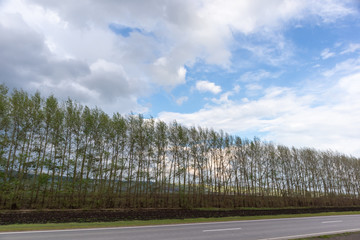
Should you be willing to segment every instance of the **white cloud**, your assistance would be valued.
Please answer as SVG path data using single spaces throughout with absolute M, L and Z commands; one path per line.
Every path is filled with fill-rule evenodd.
M 188 97 L 187 96 L 183 96 L 177 99 L 176 100 L 177 105 L 181 106 L 184 102 L 188 101 Z
M 41 91 L 44 95 L 53 94 L 62 99 L 66 99 L 70 97 L 90 106 L 101 105 L 103 109 L 112 112 L 146 111 L 145 107 L 139 105 L 137 102 L 138 97 L 148 95 L 151 90 L 149 84 L 140 78 L 131 78 L 125 71 L 123 66 L 119 63 L 99 58 L 101 54 L 91 58 L 93 47 L 89 49 L 86 54 L 76 53 L 69 51 L 63 51 L 63 44 L 51 41 L 49 37 L 44 36 L 36 27 L 30 27 L 26 19 L 26 14 L 22 15 L 12 13 L 12 9 L 8 9 L 0 14 L 0 19 L 7 19 L 0 23 L 0 63 L 1 81 L 11 88 L 16 87 L 32 92 L 36 90 Z M 48 12 L 42 20 L 46 22 L 49 20 L 49 25 L 54 24 L 55 29 L 58 22 L 47 18 Z M 74 43 L 73 48 L 79 43 L 79 49 L 87 43 L 83 42 L 75 42 L 77 38 L 73 36 Z M 100 49 L 105 59 L 109 59 L 106 52 Z M 99 40 L 99 43 L 105 43 L 95 36 L 93 40 Z M 38 8 L 32 9 L 36 15 Z M 76 36 L 78 32 L 71 32 Z M 90 32 L 84 31 L 84 35 Z M 87 37 L 93 37 L 88 34 Z
M 352 43 L 348 45 L 346 49 L 341 52 L 341 54 L 353 53 L 360 50 L 360 43 Z
M 247 84 L 246 87 L 247 90 L 253 91 L 257 91 L 262 89 L 262 86 L 258 84 Z
M 274 75 L 274 74 L 269 72 L 262 69 L 254 72 L 247 72 L 243 74 L 240 78 L 240 81 L 247 82 L 256 82 L 260 81 L 264 79 L 277 77 L 280 75 L 278 74 Z
M 348 74 L 355 71 L 360 70 L 360 58 L 351 58 L 346 60 L 345 60 L 342 62 L 336 64 L 332 69 L 324 71 L 323 74 L 324 76 L 329 77 L 333 76 L 337 74 Z
M 214 94 L 217 94 L 221 92 L 222 91 L 221 87 L 212 82 L 206 81 L 197 81 L 195 87 L 198 91 L 203 92 L 210 92 Z
M 159 84 L 163 86 L 168 86 L 172 87 L 180 84 L 185 83 L 186 71 L 186 70 L 183 66 L 179 66 L 175 64 L 169 62 L 167 58 L 163 57 L 161 57 L 155 61 L 151 69 L 152 69 L 151 73 L 155 76 L 157 77 L 153 79 L 154 82 Z
M 335 56 L 335 53 L 330 51 L 330 50 L 331 49 L 328 48 L 324 49 L 321 53 L 322 60 L 323 59 L 327 59 L 331 57 Z
M 345 77 L 341 78 L 337 86 L 338 87 L 348 94 L 342 96 L 347 99 L 349 102 L 352 101 L 356 101 L 353 103 L 360 107 L 360 105 L 358 105 L 360 98 L 360 97 L 357 96 L 360 95 L 360 73 L 356 73 L 356 74 L 349 75 Z
M 240 47 L 252 53 L 257 59 L 260 62 L 275 66 L 282 66 L 291 62 L 291 58 L 293 55 L 294 48 L 291 42 L 284 39 L 283 35 L 279 35 L 271 37 L 272 32 L 264 32 L 256 35 L 256 37 L 263 40 L 262 42 L 256 44 L 252 43 L 243 43 Z
M 186 72 L 184 66 L 190 66 L 200 59 L 210 64 L 215 64 L 226 68 L 231 65 L 231 49 L 237 41 L 234 37 L 234 32 L 246 35 L 257 34 L 261 40 L 265 37 L 271 44 L 267 46 L 263 44 L 244 47 L 270 62 L 276 64 L 287 59 L 291 56 L 291 44 L 286 41 L 282 35 L 280 30 L 293 20 L 306 20 L 309 15 L 319 17 L 324 21 L 330 21 L 353 13 L 346 3 L 339 1 L 272 1 L 252 0 L 244 1 L 230 0 L 225 3 L 220 0 L 207 1 L 202 0 L 168 1 L 163 0 L 133 1 L 90 1 L 86 4 L 75 3 L 71 0 L 55 1 L 33 0 L 24 1 L 18 0 L 4 2 L 5 11 L 21 15 L 29 26 L 45 36 L 45 40 L 53 45 L 59 55 L 85 60 L 91 64 L 99 59 L 120 63 L 126 72 L 134 78 L 149 78 L 153 82 L 162 86 L 173 87 L 185 82 Z M 134 32 L 128 37 L 117 36 L 108 29 L 110 23 L 117 23 L 134 28 L 141 29 L 141 32 Z M 166 65 L 155 65 L 159 58 L 166 58 Z
M 312 1 L 311 0 L 307 2 L 312 4 L 308 5 L 308 10 L 313 14 L 320 17 L 322 21 L 327 22 L 325 23 L 333 22 L 337 21 L 339 19 L 349 15 L 353 15 L 357 14 L 357 11 L 349 6 L 350 5 L 355 2 L 351 1 L 332 0 Z
M 219 105 L 208 105 L 199 111 L 189 114 L 185 114 L 169 112 L 163 112 L 159 114 L 159 118 L 169 122 L 174 119 L 183 124 L 189 126 L 201 124 L 201 126 L 224 130 L 231 133 L 235 133 L 241 135 L 248 132 L 259 132 L 263 134 L 262 138 L 286 145 L 301 147 L 307 146 L 325 150 L 330 149 L 339 151 L 357 156 L 360 156 L 360 141 L 358 134 L 360 131 L 360 103 L 360 73 L 352 73 L 342 78 L 329 88 L 320 89 L 314 93 L 308 93 L 301 95 L 294 93 L 299 91 L 295 89 L 287 88 L 274 87 L 266 89 L 265 93 L 260 98 L 255 100 L 243 99 L 243 101 L 225 101 Z M 327 101 L 330 97 L 333 101 Z
M 224 92 L 226 93 L 221 94 L 219 98 L 213 98 L 210 100 L 214 103 L 219 104 L 232 104 L 233 102 L 233 101 L 229 99 L 231 97 L 235 95 L 240 92 L 240 87 L 239 85 L 235 85 L 233 89 L 230 91 Z
M 266 95 L 262 98 L 256 101 L 246 101 L 243 103 L 238 103 L 234 102 L 231 104 L 217 105 L 204 108 L 197 112 L 190 114 L 170 113 L 164 112 L 159 115 L 160 118 L 167 121 L 171 121 L 176 118 L 178 121 L 187 125 L 196 125 L 200 123 L 202 126 L 209 127 L 213 127 L 217 129 L 223 129 L 230 132 L 245 131 L 254 128 L 262 128 L 266 126 L 261 124 L 261 118 L 265 116 L 272 117 L 276 116 L 278 114 L 292 110 L 295 106 L 292 104 L 296 101 L 289 101 L 294 98 L 294 94 L 286 90 L 286 92 L 277 94 L 276 96 Z M 228 124 L 223 124 L 223 120 L 224 118 L 233 120 Z
M 55 92 L 65 98 L 69 96 L 85 103 L 100 105 L 104 108 L 124 112 L 147 108 L 138 104 L 138 99 L 152 93 L 153 89 L 159 87 L 171 89 L 186 82 L 187 70 L 200 61 L 206 64 L 214 64 L 226 70 L 232 69 L 232 51 L 236 48 L 247 49 L 264 62 L 277 65 L 286 61 L 292 56 L 292 45 L 281 33 L 291 23 L 305 21 L 313 17 L 324 23 L 353 13 L 344 1 L 294 1 L 230 0 L 225 3 L 220 0 L 197 0 L 169 1 L 165 0 L 103 1 L 89 0 L 85 3 L 71 0 L 54 1 L 40 0 L 9 0 L 1 2 L 0 9 L 1 52 L 0 57 L 0 71 L 5 83 L 12 87 L 21 87 L 25 90 L 32 89 L 37 86 L 46 93 Z M 108 27 L 114 23 L 138 29 L 126 37 L 117 34 Z M 214 84 L 205 86 L 204 90 L 218 95 L 221 91 L 221 87 Z M 253 39 L 265 39 L 255 44 L 248 43 Z

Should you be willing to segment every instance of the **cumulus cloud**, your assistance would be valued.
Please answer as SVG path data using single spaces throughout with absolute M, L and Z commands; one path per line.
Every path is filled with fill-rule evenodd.
M 148 95 L 151 91 L 151 84 L 141 75 L 132 75 L 128 64 L 125 72 L 123 65 L 118 60 L 111 57 L 116 43 L 116 37 L 105 29 L 74 29 L 71 24 L 65 23 L 54 11 L 46 10 L 38 6 L 26 5 L 23 1 L 14 1 L 5 3 L 0 16 L 1 21 L 0 26 L 0 73 L 1 81 L 11 88 L 21 88 L 28 91 L 40 90 L 44 95 L 53 94 L 62 99 L 70 97 L 90 106 L 100 106 L 109 113 L 114 112 L 147 111 L 146 107 L 139 105 L 137 101 L 139 97 Z
M 173 87 L 185 82 L 186 73 L 185 66 L 194 64 L 198 59 L 202 59 L 209 64 L 215 64 L 225 67 L 231 65 L 231 48 L 235 42 L 234 33 L 247 35 L 252 34 L 260 34 L 259 38 L 266 37 L 274 45 L 278 43 L 275 53 L 273 47 L 255 46 L 243 46 L 263 58 L 267 57 L 267 61 L 282 61 L 290 56 L 289 45 L 278 31 L 290 20 L 303 20 L 309 15 L 317 17 L 323 21 L 328 21 L 352 14 L 352 10 L 342 1 L 277 1 L 269 1 L 265 3 L 261 0 L 241 1 L 232 0 L 224 4 L 221 0 L 204 1 L 200 0 L 196 1 L 189 0 L 181 1 L 157 1 L 153 0 L 145 1 L 89 1 L 85 4 L 75 3 L 71 0 L 57 1 L 31 0 L 27 1 L 12 0 L 7 2 L 7 9 L 20 14 L 30 26 L 45 35 L 45 39 L 58 49 L 57 53 L 94 62 L 100 58 L 121 63 L 128 74 L 139 75 L 139 70 L 152 81 L 160 85 Z M 119 24 L 125 27 L 137 29 L 126 37 L 120 36 L 111 36 L 110 24 Z M 166 59 L 166 64 L 157 64 L 160 59 Z M 92 47 L 96 42 L 96 48 Z
M 163 86 L 175 86 L 185 82 L 186 73 L 186 69 L 182 66 L 177 65 L 170 62 L 170 64 L 167 58 L 163 57 L 161 57 L 155 61 L 152 67 L 152 72 L 156 77 L 153 81 Z
M 214 103 L 219 104 L 231 104 L 234 102 L 230 99 L 228 99 L 238 93 L 240 91 L 240 87 L 239 85 L 235 85 L 235 87 L 230 91 L 224 92 L 226 93 L 221 94 L 219 98 L 213 98 L 210 100 Z
M 322 89 L 318 89 L 317 93 L 306 93 L 301 95 L 291 88 L 272 87 L 266 89 L 261 97 L 255 100 L 244 99 L 243 101 L 227 101 L 219 105 L 208 105 L 195 113 L 185 114 L 170 112 L 163 112 L 159 114 L 159 118 L 165 121 L 171 121 L 174 119 L 183 124 L 189 126 L 197 125 L 201 122 L 201 126 L 224 130 L 228 132 L 237 134 L 241 136 L 249 132 L 259 132 L 263 134 L 262 138 L 284 144 L 300 147 L 315 147 L 321 149 L 331 149 L 349 153 L 360 157 L 360 141 L 357 133 L 360 132 L 360 87 L 360 73 L 353 73 L 341 78 L 331 88 Z M 330 97 L 334 101 L 327 101 Z
M 198 91 L 203 93 L 206 92 L 210 92 L 214 94 L 217 94 L 221 92 L 222 91 L 221 87 L 212 82 L 206 81 L 197 81 L 195 87 Z
M 28 25 L 20 15 L 2 13 L 2 17 L 8 19 L 0 23 L 0 52 L 2 53 L 0 59 L 0 75 L 1 81 L 11 88 L 21 88 L 30 92 L 40 90 L 44 95 L 53 94 L 62 99 L 73 98 L 83 103 L 93 106 L 102 105 L 104 109 L 114 112 L 143 111 L 147 109 L 141 106 L 137 102 L 138 97 L 147 95 L 149 91 L 149 86 L 138 79 L 132 79 L 127 76 L 123 68 L 120 64 L 113 63 L 100 59 L 93 63 L 89 63 L 85 60 L 63 56 L 59 56 L 54 49 L 50 49 L 44 36 Z
M 21 87 L 25 89 L 39 88 L 43 92 L 75 98 L 85 103 L 96 104 L 108 109 L 124 112 L 146 108 L 138 103 L 139 98 L 152 94 L 153 89 L 162 88 L 170 90 L 186 82 L 188 69 L 200 61 L 206 64 L 218 66 L 226 71 L 232 68 L 232 51 L 237 48 L 245 49 L 269 64 L 278 64 L 287 61 L 292 54 L 291 42 L 286 41 L 282 32 L 291 21 L 307 21 L 309 16 L 321 22 L 328 22 L 354 13 L 346 1 L 341 1 L 273 1 L 252 0 L 244 1 L 230 0 L 225 4 L 220 0 L 199 0 L 169 1 L 165 0 L 103 1 L 90 0 L 85 2 L 75 2 L 71 0 L 56 1 L 36 0 L 2 0 L 0 7 L 0 46 L 1 50 L 0 61 L 0 73 L 3 81 L 11 87 Z M 218 94 L 222 91 L 220 86 L 203 83 L 202 90 Z M 118 25 L 128 29 L 137 29 L 125 35 L 119 34 L 110 27 Z M 265 39 L 250 45 L 246 38 Z
M 86 75 L 90 72 L 87 64 L 81 61 L 72 59 L 59 59 L 50 52 L 44 42 L 43 36 L 28 28 L 27 26 L 19 16 L 15 16 L 9 15 L 10 18 L 14 18 L 13 24 L 11 28 L 6 24 L 0 24 L 0 50 L 1 54 L 0 61 L 0 68 L 1 80 L 5 82 L 9 87 L 17 87 L 15 88 L 26 87 L 30 82 L 39 83 L 45 79 L 49 81 L 56 81 L 60 79 L 72 79 Z

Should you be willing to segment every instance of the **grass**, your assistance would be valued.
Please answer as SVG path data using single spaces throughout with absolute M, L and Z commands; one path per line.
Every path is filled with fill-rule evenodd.
M 219 208 L 215 207 L 201 208 L 195 208 L 193 209 L 200 210 L 237 210 L 276 210 L 293 209 L 317 209 L 320 207 L 294 207 L 290 206 L 288 207 L 248 207 L 230 208 Z M 336 209 L 336 207 L 331 207 L 327 206 L 326 208 L 330 209 L 332 208 Z
M 308 217 L 320 216 L 341 215 L 345 215 L 360 214 L 360 211 L 356 211 L 352 212 L 330 212 L 326 213 L 306 214 L 277 215 L 271 216 L 257 216 L 235 217 L 211 218 L 204 218 L 182 219 L 176 219 L 154 220 L 143 221 L 138 220 L 130 221 L 103 222 L 79 223 L 58 223 L 36 224 L 22 224 L 4 225 L 0 225 L 0 232 L 24 231 L 45 230 L 58 230 L 69 229 L 92 228 L 121 227 L 138 226 L 158 225 L 169 224 L 177 224 L 194 223 L 209 222 L 232 221 L 250 220 L 273 219 L 285 218 Z
M 307 238 L 303 238 L 295 239 L 296 240 L 303 240 L 320 239 L 331 239 L 335 237 L 349 236 L 355 234 L 359 234 L 360 232 L 350 232 L 346 233 L 338 234 L 330 235 L 316 236 Z

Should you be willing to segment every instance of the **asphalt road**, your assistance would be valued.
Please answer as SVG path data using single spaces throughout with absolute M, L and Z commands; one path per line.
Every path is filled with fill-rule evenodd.
M 282 219 L 257 220 L 249 221 L 239 221 L 208 223 L 167 225 L 136 227 L 103 228 L 101 229 L 87 229 L 44 231 L 22 232 L 0 233 L 0 240 L 39 240 L 43 239 L 50 240 L 145 240 L 185 239 L 204 240 L 271 240 L 290 239 L 317 235 L 332 234 L 351 231 L 360 231 L 360 215 L 342 215 L 340 216 L 317 217 Z

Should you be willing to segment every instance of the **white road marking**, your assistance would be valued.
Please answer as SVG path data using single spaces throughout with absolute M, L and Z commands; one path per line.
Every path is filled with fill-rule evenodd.
M 338 231 L 325 232 L 315 233 L 309 234 L 295 235 L 280 237 L 271 238 L 257 239 L 260 240 L 277 240 L 290 239 L 294 239 L 303 237 L 307 237 L 320 236 L 330 234 L 337 234 L 351 232 L 355 232 L 360 231 L 360 228 L 356 229 L 350 229 Z
M 193 223 L 177 224 L 155 225 L 144 226 L 122 227 L 114 227 L 92 228 L 80 228 L 74 229 L 52 230 L 42 230 L 28 231 L 6 232 L 0 232 L 0 235 L 20 234 L 39 233 L 62 232 L 90 231 L 111 230 L 133 229 L 148 228 L 174 227 L 194 225 L 207 225 L 235 223 L 243 223 L 256 222 L 279 221 L 288 221 L 289 219 L 294 220 L 318 219 L 334 218 L 345 217 L 357 217 L 360 215 L 333 215 L 331 216 L 325 216 L 303 217 L 281 218 L 276 219 L 272 219 L 250 220 L 227 221 L 217 222 L 213 222 Z
M 228 231 L 237 230 L 241 230 L 241 228 L 229 228 L 227 229 L 215 229 L 207 230 L 203 230 L 203 232 L 208 232 L 223 231 Z
M 330 221 L 320 222 L 324 224 L 331 223 L 339 223 L 344 221 L 340 220 L 337 220 L 339 221 Z

